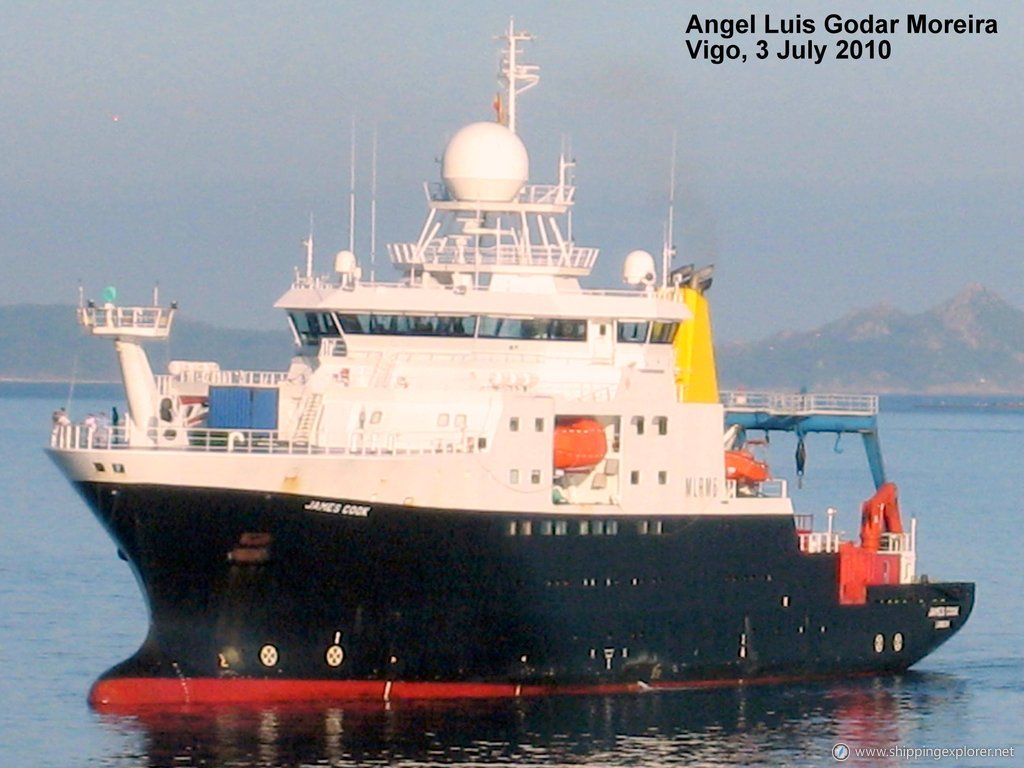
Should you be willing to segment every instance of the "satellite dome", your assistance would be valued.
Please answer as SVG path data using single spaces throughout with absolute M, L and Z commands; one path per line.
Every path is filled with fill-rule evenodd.
M 634 250 L 626 255 L 623 266 L 623 280 L 628 284 L 636 286 L 643 285 L 653 285 L 656 278 L 654 257 L 648 252 L 643 250 Z
M 442 177 L 450 195 L 457 201 L 505 202 L 513 200 L 527 181 L 529 161 L 527 151 L 521 139 L 504 125 L 494 122 L 477 122 L 466 126 L 459 130 L 448 143 L 442 159 Z

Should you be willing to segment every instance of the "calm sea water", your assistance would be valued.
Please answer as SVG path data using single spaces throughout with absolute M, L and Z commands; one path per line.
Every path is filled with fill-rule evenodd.
M 43 453 L 51 412 L 66 401 L 66 389 L 4 386 L 0 392 L 0 648 L 0 763 L 12 766 L 236 766 L 395 765 L 814 766 L 837 764 L 830 752 L 838 741 L 855 748 L 914 749 L 1014 747 L 1015 758 L 892 757 L 851 757 L 846 764 L 870 766 L 922 765 L 995 766 L 1024 764 L 1024 568 L 1021 561 L 1024 518 L 1024 409 L 926 409 L 906 400 L 881 415 L 883 445 L 890 477 L 899 483 L 904 514 L 919 518 L 919 571 L 935 578 L 973 580 L 978 584 L 977 606 L 967 629 L 909 673 L 899 677 L 811 684 L 744 687 L 633 696 L 562 698 L 495 703 L 244 709 L 233 708 L 123 716 L 97 714 L 86 705 L 86 692 L 97 674 L 134 652 L 145 632 L 146 612 L 133 579 L 108 538 Z M 859 439 L 810 439 L 804 488 L 791 487 L 800 511 L 816 512 L 820 523 L 827 505 L 838 507 L 837 527 L 856 533 L 860 502 L 872 489 Z M 118 391 L 78 389 L 72 415 L 111 409 Z M 793 442 L 777 438 L 770 448 L 775 472 L 792 475 Z

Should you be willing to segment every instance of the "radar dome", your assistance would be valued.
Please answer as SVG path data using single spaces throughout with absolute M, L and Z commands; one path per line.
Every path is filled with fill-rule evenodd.
M 527 181 L 529 161 L 527 151 L 521 139 L 504 125 L 494 122 L 478 122 L 466 126 L 459 130 L 448 143 L 442 159 L 442 177 L 450 195 L 457 201 L 504 202 L 513 200 Z
M 636 286 L 641 285 L 652 285 L 656 278 L 654 257 L 649 252 L 642 250 L 632 250 L 625 258 L 623 266 L 623 279 L 627 284 Z

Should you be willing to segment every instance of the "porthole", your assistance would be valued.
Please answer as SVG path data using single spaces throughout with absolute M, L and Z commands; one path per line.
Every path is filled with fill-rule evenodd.
M 267 667 L 272 667 L 276 665 L 279 659 L 279 653 L 275 646 L 270 644 L 265 644 L 260 650 L 259 657 L 262 664 Z
M 344 652 L 340 645 L 335 644 L 330 646 L 329 646 L 325 654 L 325 660 L 328 666 L 337 668 L 344 662 Z
M 874 638 L 874 649 L 876 653 L 881 653 L 884 649 L 884 638 L 882 634 L 876 634 Z
M 904 638 L 902 634 L 898 632 L 893 635 L 892 645 L 893 651 L 898 653 L 902 651 L 904 646 Z

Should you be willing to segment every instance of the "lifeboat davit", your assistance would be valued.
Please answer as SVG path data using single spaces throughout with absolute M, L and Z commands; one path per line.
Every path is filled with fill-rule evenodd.
M 896 485 L 892 483 L 885 483 L 878 488 L 875 494 L 862 505 L 861 545 L 864 550 L 877 551 L 880 545 L 882 532 L 902 533 L 903 529 L 898 500 L 898 491 Z
M 770 473 L 766 462 L 758 461 L 751 452 L 744 450 L 733 450 L 725 452 L 726 478 L 741 483 L 758 483 L 769 479 Z
M 606 456 L 607 444 L 604 426 L 593 418 L 581 417 L 557 418 L 554 434 L 554 469 L 571 470 L 579 470 L 593 468 Z

